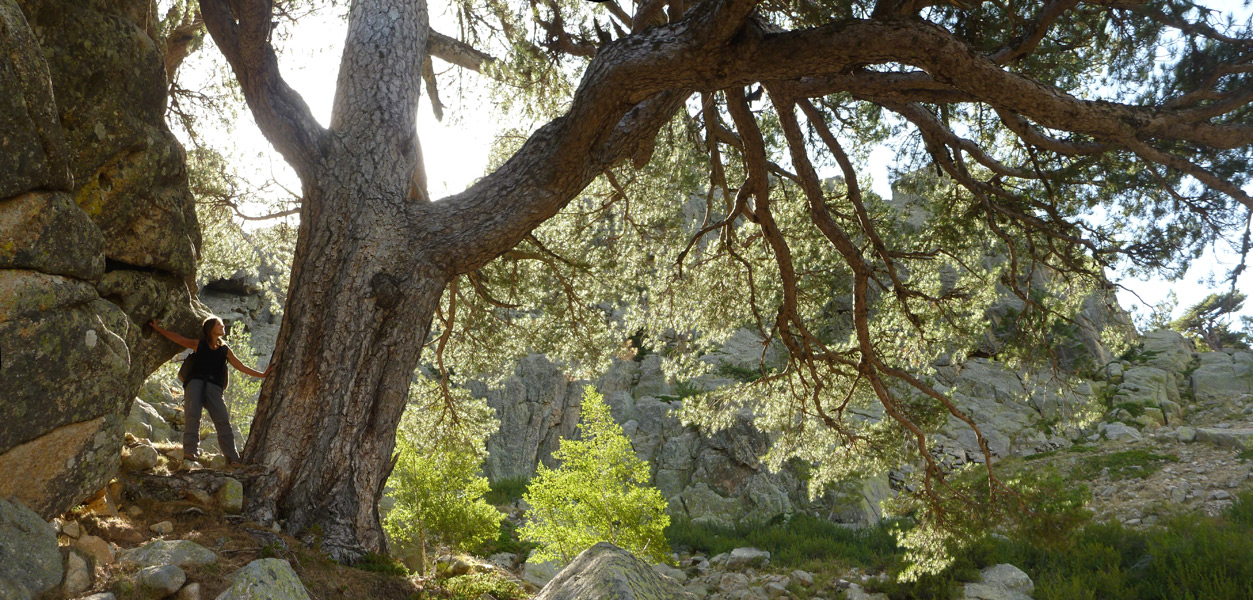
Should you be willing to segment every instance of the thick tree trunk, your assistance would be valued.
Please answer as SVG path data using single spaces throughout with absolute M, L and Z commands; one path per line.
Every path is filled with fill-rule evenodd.
M 426 205 L 368 187 L 354 168 L 346 179 L 331 178 L 308 195 L 297 248 L 286 315 L 273 359 L 280 367 L 266 383 L 244 455 L 245 461 L 266 467 L 250 485 L 247 512 L 260 523 L 279 520 L 286 531 L 320 547 L 336 559 L 352 561 L 364 551 L 381 552 L 385 548 L 376 507 L 391 466 L 395 432 L 422 345 L 447 280 L 413 234 L 411 217 Z
M 268 0 L 237 0 L 233 3 L 202 2 L 206 21 L 247 88 L 266 91 L 247 96 L 259 123 L 300 174 L 305 195 L 285 317 L 272 362 L 277 366 L 264 385 L 243 459 L 264 468 L 250 482 L 245 510 L 260 523 L 279 521 L 284 529 L 345 562 L 386 549 L 376 506 L 393 464 L 394 435 L 430 322 L 451 273 L 432 244 L 431 205 L 413 182 L 422 180 L 416 137 L 416 110 L 428 29 L 425 1 L 419 0 L 356 0 L 352 5 L 330 129 L 321 129 L 277 75 L 277 65 L 267 43 L 270 9 Z

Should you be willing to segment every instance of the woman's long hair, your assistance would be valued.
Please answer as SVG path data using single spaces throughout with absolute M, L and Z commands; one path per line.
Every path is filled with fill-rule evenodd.
M 201 339 L 208 347 L 212 348 L 213 346 L 211 337 L 215 324 L 224 324 L 219 317 L 211 316 L 202 321 L 201 335 Z

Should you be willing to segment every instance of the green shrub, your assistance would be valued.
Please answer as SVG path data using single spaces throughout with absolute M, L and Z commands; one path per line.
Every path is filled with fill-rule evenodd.
M 516 526 L 508 520 L 501 520 L 499 527 L 499 531 L 496 538 L 485 542 L 480 549 L 481 555 L 490 555 L 504 552 L 526 557 L 530 551 L 536 547 L 535 543 L 521 541 L 518 537 Z
M 429 544 L 465 551 L 473 550 L 496 534 L 504 515 L 482 499 L 489 490 L 489 483 L 480 473 L 480 467 L 486 454 L 485 439 L 497 426 L 493 411 L 481 400 L 472 399 L 462 390 L 455 391 L 451 407 L 438 384 L 424 380 L 411 390 L 411 404 L 402 419 L 397 438 L 398 455 L 396 465 L 389 480 L 390 494 L 396 504 L 382 524 L 393 539 L 402 543 L 419 544 L 425 565 L 425 548 Z
M 753 367 L 742 367 L 726 361 L 722 361 L 718 365 L 715 371 L 718 374 L 741 382 L 748 383 L 758 380 L 766 374 L 763 371 L 759 366 Z
M 486 594 L 498 600 L 523 600 L 528 597 L 525 591 L 516 583 L 505 578 L 494 572 L 479 572 L 448 578 L 442 582 L 442 586 L 450 595 L 453 600 L 479 600 Z
M 232 369 L 229 384 L 223 393 L 223 400 L 227 407 L 230 415 L 230 422 L 240 430 L 242 438 L 236 440 L 236 444 L 242 447 L 249 434 L 251 423 L 255 414 L 262 381 Z M 264 371 L 264 366 L 253 363 L 254 351 L 250 335 L 242 326 L 234 325 L 223 340 L 239 360 L 252 367 L 262 367 L 257 370 Z M 206 427 L 211 419 L 202 419 L 202 427 Z M 207 432 L 207 428 L 202 434 L 202 438 Z
M 579 440 L 563 439 L 554 455 L 562 464 L 556 471 L 540 466 L 524 498 L 531 507 L 527 513 L 527 522 L 519 531 L 522 538 L 539 544 L 535 558 L 539 561 L 557 559 L 568 562 L 579 553 L 601 540 L 613 543 L 646 560 L 660 562 L 669 560 L 669 550 L 663 532 L 670 519 L 665 512 L 666 502 L 658 490 L 649 486 L 649 465 L 637 456 L 600 395 L 590 386 L 584 390 Z
M 489 503 L 498 506 L 507 505 L 523 497 L 529 483 L 529 479 L 522 477 L 515 477 L 492 482 L 488 493 L 484 495 L 484 500 Z
M 946 580 L 952 590 L 974 570 L 1000 563 L 1011 563 L 1025 570 L 1035 582 L 1035 600 L 1232 600 L 1253 598 L 1253 493 L 1245 492 L 1218 518 L 1184 514 L 1165 520 L 1161 527 L 1142 530 L 1128 528 L 1118 523 L 1097 523 L 1069 532 L 1061 542 L 1042 543 L 1039 537 L 1027 534 L 1004 537 L 989 537 L 962 550 L 952 566 L 933 581 L 916 584 L 888 583 L 876 588 L 889 593 L 889 598 L 943 598 L 935 588 Z
M 1145 415 L 1145 406 L 1142 404 L 1134 402 L 1122 402 L 1117 404 L 1112 408 L 1117 409 L 1121 409 L 1126 411 L 1133 417 L 1139 417 Z

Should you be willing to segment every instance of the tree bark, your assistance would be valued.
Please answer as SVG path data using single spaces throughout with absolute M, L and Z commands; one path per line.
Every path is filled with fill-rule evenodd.
M 385 546 L 376 509 L 393 462 L 394 437 L 421 348 L 448 278 L 434 264 L 411 234 L 410 225 L 423 206 L 398 195 L 361 202 L 375 193 L 354 176 L 345 181 L 333 177 L 306 195 L 306 211 L 299 234 L 287 308 L 273 361 L 278 366 L 264 387 L 243 459 L 266 468 L 250 485 L 246 511 L 258 522 L 282 521 L 284 530 L 344 561 L 356 560 L 364 551 L 383 552 Z
M 393 464 L 394 437 L 424 339 L 449 277 L 431 243 L 429 208 L 425 193 L 411 194 L 413 181 L 423 179 L 417 143 L 416 112 L 428 27 L 425 3 L 420 0 L 370 0 L 352 4 L 330 129 L 318 125 L 301 99 L 281 80 L 269 40 L 271 6 L 269 0 L 204 0 L 202 5 L 207 25 L 236 74 L 263 133 L 295 167 L 305 189 L 285 317 L 272 361 L 275 367 L 262 390 L 243 460 L 262 467 L 250 481 L 245 510 L 260 523 L 274 522 L 340 561 L 355 561 L 365 552 L 386 551 L 376 507 Z

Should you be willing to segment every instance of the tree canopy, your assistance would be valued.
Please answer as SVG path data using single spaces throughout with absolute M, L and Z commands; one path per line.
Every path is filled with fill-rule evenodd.
M 540 350 L 589 371 L 640 348 L 665 353 L 673 376 L 689 380 L 710 367 L 695 358 L 746 326 L 764 339 L 761 378 L 688 404 L 688 418 L 714 428 L 745 407 L 780 438 L 768 459 L 776 465 L 795 457 L 817 463 L 816 486 L 912 457 L 921 461 L 919 492 L 939 511 L 948 489 L 928 446 L 927 428 L 949 414 L 977 428 L 932 382 L 935 365 L 979 351 L 988 307 L 1006 292 L 1020 301 L 1014 334 L 991 350 L 1008 363 L 1058 361 L 1048 351 L 1087 297 L 1112 302 L 1104 270 L 1113 267 L 1175 275 L 1215 243 L 1229 243 L 1246 256 L 1252 200 L 1244 190 L 1253 140 L 1253 35 L 1230 16 L 1184 0 L 964 0 L 636 1 L 528 0 L 454 1 L 458 32 L 431 31 L 422 0 L 354 0 L 331 125 L 323 128 L 280 75 L 271 42 L 274 15 L 290 3 L 255 0 L 201 0 L 204 19 L 263 132 L 302 178 L 302 237 L 337 214 L 322 202 L 359 187 L 345 207 L 364 220 L 389 197 L 410 202 L 341 238 L 400 235 L 420 260 L 399 280 L 390 262 L 362 292 L 389 311 L 404 277 L 427 278 L 442 295 L 437 306 L 408 313 L 433 353 L 425 355 L 443 382 L 500 371 L 503 357 Z M 490 79 L 494 97 L 520 124 L 500 137 L 491 171 L 464 192 L 428 202 L 413 115 L 421 84 L 436 107 L 452 76 Z M 345 402 L 388 407 L 405 388 L 390 372 L 417 355 L 392 354 L 387 365 L 332 391 Z M 897 198 L 881 198 L 868 189 L 869 151 L 886 142 L 898 151 Z M 258 421 L 276 418 L 266 398 L 331 395 L 334 382 L 311 392 L 282 366 L 264 391 Z M 296 246 L 296 270 L 331 268 L 312 251 Z M 343 352 L 346 365 L 380 353 L 355 346 Z M 854 411 L 881 405 L 885 420 L 855 420 Z M 320 302 L 301 300 L 287 305 L 308 312 Z M 765 359 L 771 347 L 786 350 L 780 362 Z

